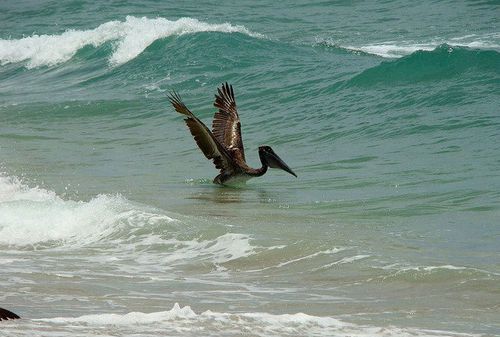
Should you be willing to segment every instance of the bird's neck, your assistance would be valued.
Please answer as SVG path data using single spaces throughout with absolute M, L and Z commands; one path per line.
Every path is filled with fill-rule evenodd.
M 263 167 L 256 169 L 256 176 L 260 176 L 264 175 L 267 171 L 268 169 L 268 165 L 265 159 L 261 153 L 259 153 L 259 157 Z
M 255 170 L 255 176 L 260 176 L 264 175 L 267 172 L 268 166 L 265 164 L 264 163 L 262 167 Z

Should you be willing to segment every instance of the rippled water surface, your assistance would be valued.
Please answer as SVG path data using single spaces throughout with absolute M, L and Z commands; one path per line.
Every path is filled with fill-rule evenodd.
M 132 4 L 79 1 L 5 2 L 0 5 L 0 305 L 24 317 L 20 321 L 1 322 L 0 336 L 236 336 L 500 336 L 500 206 L 500 52 L 499 5 L 493 1 L 457 2 L 383 2 L 249 3 L 176 2 L 169 4 L 143 0 Z M 259 167 L 258 145 L 270 145 L 298 175 L 298 179 L 276 169 L 241 186 L 221 187 L 211 183 L 217 172 L 198 150 L 181 117 L 170 107 L 166 94 L 173 89 L 180 93 L 187 106 L 210 127 L 216 88 L 226 81 L 234 86 L 248 163 Z

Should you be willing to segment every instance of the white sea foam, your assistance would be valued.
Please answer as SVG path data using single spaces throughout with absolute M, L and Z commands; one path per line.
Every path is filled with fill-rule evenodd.
M 354 255 L 356 256 L 345 257 L 341 259 L 325 265 L 321 267 L 314 269 L 314 271 L 320 270 L 327 269 L 336 265 L 346 264 L 348 263 L 352 263 L 355 261 L 365 259 L 371 256 L 369 255 Z
M 486 270 L 477 268 L 471 267 L 449 265 L 440 265 L 418 266 L 411 266 L 403 265 L 396 263 L 397 264 L 392 264 L 381 267 L 381 269 L 388 270 L 394 272 L 389 276 L 395 276 L 395 275 L 411 273 L 420 274 L 431 274 L 445 271 L 472 272 L 476 272 L 483 273 L 488 275 L 492 275 L 499 276 L 500 274 Z
M 316 257 L 316 256 L 326 254 L 326 255 L 335 254 L 346 249 L 347 248 L 334 248 L 329 250 L 321 251 L 317 252 L 309 255 L 294 259 L 278 264 L 276 267 L 282 267 L 286 265 L 304 260 L 310 259 Z
M 428 51 L 434 50 L 439 44 L 418 44 L 400 45 L 393 43 L 383 43 L 381 44 L 375 44 L 363 46 L 345 46 L 345 48 L 354 51 L 360 51 L 366 53 L 380 56 L 386 58 L 398 58 L 412 53 L 419 50 Z
M 0 175 L 0 244 L 25 246 L 56 241 L 65 243 L 84 244 L 97 241 L 114 233 L 124 226 L 139 226 L 156 223 L 160 221 L 170 222 L 175 220 L 167 216 L 147 211 L 130 202 L 120 195 L 99 195 L 88 201 L 82 201 L 64 200 L 54 192 L 38 187 L 29 187 L 23 184 L 16 178 Z
M 115 42 L 114 51 L 109 60 L 111 65 L 120 65 L 133 59 L 143 52 L 148 46 L 156 40 L 174 35 L 181 35 L 202 32 L 242 33 L 254 37 L 262 37 L 262 34 L 254 33 L 240 25 L 231 25 L 230 23 L 212 24 L 191 18 L 183 18 L 173 21 L 163 18 L 152 19 L 144 17 L 140 18 L 127 15 L 125 21 L 111 21 L 103 24 L 94 29 L 86 30 L 68 30 L 58 35 L 33 35 L 19 39 L 0 39 L 0 64 L 4 65 L 10 63 L 27 61 L 26 67 L 31 68 L 46 65 L 50 66 L 65 62 L 72 58 L 78 50 L 88 45 L 96 47 L 111 41 Z
M 411 336 L 415 337 L 432 336 L 471 336 L 473 335 L 443 331 L 403 328 L 392 326 L 379 327 L 349 323 L 332 317 L 314 316 L 303 313 L 287 314 L 274 314 L 262 312 L 234 313 L 215 312 L 209 310 L 198 314 L 188 306 L 182 307 L 176 303 L 172 309 L 168 311 L 148 313 L 134 312 L 123 314 L 96 314 L 77 317 L 59 317 L 48 319 L 37 319 L 32 321 L 58 325 L 60 330 L 67 326 L 74 332 L 80 327 L 84 327 L 89 332 L 96 328 L 105 329 L 106 333 L 111 335 L 125 332 L 129 335 L 133 335 L 134 331 L 147 335 L 161 330 L 163 335 L 195 336 L 199 335 L 210 336 L 232 336 L 237 335 L 268 336 L 356 336 L 360 337 L 371 336 Z
M 247 271 L 250 272 L 257 272 L 264 271 L 270 269 L 279 268 L 292 264 L 306 260 L 309 260 L 321 255 L 329 255 L 338 254 L 336 253 L 349 249 L 344 247 L 342 248 L 334 248 L 326 250 L 321 251 L 289 260 L 279 263 L 279 264 L 266 267 Z M 269 247 L 268 250 L 276 249 L 276 247 L 283 248 L 287 246 L 276 246 L 274 247 Z
M 250 245 L 250 236 L 234 233 L 226 233 L 213 240 L 197 240 L 181 241 L 174 239 L 164 241 L 165 244 L 172 244 L 176 247 L 175 251 L 162 259 L 163 263 L 174 265 L 195 259 L 203 260 L 207 259 L 215 263 L 222 263 L 248 256 L 254 254 L 257 247 Z
M 132 252 L 141 265 L 149 265 L 151 256 L 149 251 L 143 255 L 140 251 L 156 246 L 171 247 L 167 251 L 163 250 L 161 256 L 153 263 L 165 266 L 174 266 L 198 261 L 219 264 L 252 255 L 262 248 L 252 245 L 250 236 L 237 233 L 226 233 L 212 239 L 195 239 L 181 240 L 171 236 L 165 237 L 143 229 L 147 226 L 155 226 L 159 224 L 179 222 L 169 216 L 148 210 L 146 206 L 134 204 L 120 195 L 99 195 L 87 201 L 64 200 L 54 192 L 38 187 L 30 187 L 25 185 L 16 178 L 0 175 L 0 245 L 25 246 L 38 245 L 62 246 L 78 246 L 95 243 L 101 240 L 118 240 L 119 248 L 116 256 L 105 256 L 105 263 L 120 261 L 121 257 Z M 136 229 L 144 234 L 135 235 Z M 101 255 L 93 258 L 102 259 Z
M 447 44 L 451 46 L 484 49 L 500 50 L 500 34 L 496 33 L 479 36 L 474 34 L 447 39 L 434 39 L 427 42 L 403 41 L 388 41 L 363 45 L 340 44 L 331 38 L 325 39 L 319 38 L 315 39 L 317 43 L 349 50 L 356 52 L 361 52 L 380 56 L 386 58 L 397 58 L 408 55 L 420 50 L 425 51 L 430 51 L 443 44 Z
M 428 272 L 436 270 L 464 270 L 468 268 L 464 267 L 451 265 L 427 266 L 403 266 L 399 264 L 393 264 L 382 267 L 382 269 L 391 270 L 395 270 L 399 272 L 413 271 L 417 271 L 417 272 L 421 271 Z

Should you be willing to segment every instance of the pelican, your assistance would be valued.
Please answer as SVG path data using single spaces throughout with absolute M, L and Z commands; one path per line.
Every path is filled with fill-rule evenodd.
M 222 185 L 237 181 L 245 181 L 253 177 L 258 177 L 263 175 L 267 172 L 268 168 L 279 168 L 297 177 L 297 176 L 269 146 L 260 146 L 258 152 L 262 167 L 257 169 L 249 167 L 246 162 L 243 144 L 241 134 L 241 126 L 234 95 L 233 87 L 226 82 L 218 89 L 218 94 L 215 95 L 215 99 L 214 106 L 219 109 L 215 113 L 212 125 L 212 131 L 191 112 L 182 101 L 180 95 L 174 91 L 169 94 L 168 98 L 176 111 L 186 116 L 185 121 L 198 146 L 201 150 L 207 159 L 212 159 L 215 167 L 221 171 L 212 182 Z
M 0 309 L 0 321 L 5 320 L 19 319 L 20 317 L 14 313 L 8 310 L 1 308 Z

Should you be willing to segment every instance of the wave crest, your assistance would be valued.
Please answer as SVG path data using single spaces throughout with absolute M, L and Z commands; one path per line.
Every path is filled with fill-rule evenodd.
M 177 302 L 171 310 L 151 313 L 133 312 L 125 314 L 95 314 L 76 317 L 59 317 L 48 319 L 40 319 L 32 320 L 39 324 L 55 324 L 61 329 L 67 326 L 73 329 L 79 326 L 110 329 L 114 333 L 130 332 L 130 330 L 148 334 L 155 334 L 161 330 L 163 334 L 186 336 L 229 336 L 240 335 L 242 331 L 251 331 L 251 335 L 260 336 L 268 336 L 272 335 L 287 336 L 356 336 L 360 337 L 373 336 L 416 336 L 474 336 L 467 334 L 445 331 L 402 328 L 392 326 L 380 327 L 348 323 L 332 317 L 322 316 L 315 316 L 303 313 L 287 314 L 275 314 L 263 312 L 233 313 L 217 312 L 208 310 L 198 314 L 188 306 L 181 307 Z
M 109 61 L 112 66 L 121 65 L 133 59 L 143 52 L 146 48 L 156 40 L 175 35 L 191 34 L 201 32 L 241 33 L 254 37 L 262 37 L 262 34 L 254 33 L 240 25 L 233 25 L 229 23 L 213 24 L 186 17 L 173 21 L 163 18 L 150 19 L 146 17 L 139 18 L 128 15 L 124 21 L 110 21 L 90 30 L 68 30 L 59 35 L 35 35 L 14 40 L 0 39 L 0 65 L 19 62 L 27 61 L 26 68 L 32 68 L 43 66 L 51 66 L 68 61 L 75 55 L 77 51 L 88 45 L 98 47 L 108 42 L 115 42 L 114 51 L 110 57 Z
M 399 58 L 420 51 L 431 51 L 442 45 L 447 45 L 455 47 L 489 50 L 500 50 L 500 33 L 494 33 L 492 34 L 486 34 L 481 36 L 473 34 L 460 37 L 451 38 L 447 40 L 437 39 L 426 42 L 398 41 L 390 41 L 357 46 L 353 45 L 345 45 L 330 38 L 316 38 L 316 44 L 322 46 L 329 47 L 352 52 L 374 55 L 386 58 Z
M 344 83 L 348 86 L 362 86 L 371 85 L 377 83 L 385 83 L 391 85 L 395 83 L 414 83 L 420 81 L 432 80 L 433 81 L 456 77 L 470 70 L 476 72 L 491 74 L 495 74 L 500 72 L 500 53 L 489 50 L 472 50 L 467 48 L 455 47 L 444 44 L 430 51 L 417 51 L 409 55 L 394 61 L 385 61 L 374 67 L 365 70 Z
M 165 215 L 150 211 L 132 203 L 120 195 L 99 195 L 88 201 L 82 201 L 64 200 L 54 192 L 38 187 L 28 187 L 15 178 L 0 175 L 0 245 L 28 246 L 32 245 L 43 246 L 50 246 L 68 243 L 75 245 L 81 245 L 96 242 L 104 238 L 112 236 L 119 232 L 123 227 L 141 227 L 145 225 L 154 225 L 159 223 L 176 221 Z
M 164 211 L 132 202 L 120 195 L 111 195 L 101 194 L 87 201 L 64 200 L 54 192 L 38 187 L 30 187 L 25 185 L 16 178 L 0 175 L 0 247 L 5 246 L 45 248 L 76 247 L 113 243 L 113 247 L 118 247 L 114 256 L 119 263 L 121 259 L 129 259 L 131 250 L 135 259 L 145 268 L 151 263 L 151 255 L 159 254 L 154 260 L 155 268 L 159 263 L 165 268 L 194 263 L 218 265 L 253 255 L 263 249 L 253 245 L 251 236 L 235 233 L 227 233 L 209 238 L 186 238 L 179 229 L 190 225 L 186 222 L 167 216 Z

